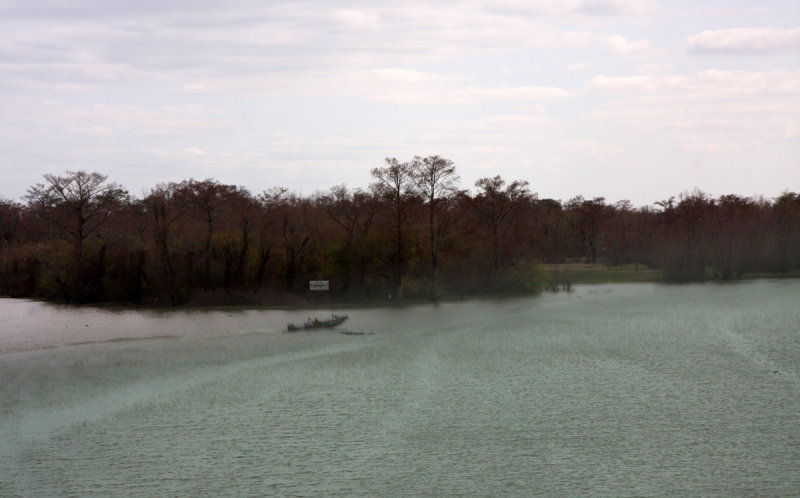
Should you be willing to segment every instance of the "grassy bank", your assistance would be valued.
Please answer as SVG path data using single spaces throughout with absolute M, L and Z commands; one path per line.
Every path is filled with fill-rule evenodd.
M 633 265 L 633 264 L 610 267 L 600 264 L 569 263 L 567 264 L 548 264 L 543 266 L 546 287 L 562 289 L 566 286 L 579 284 L 620 283 L 653 282 L 663 282 L 664 280 L 662 272 L 643 265 Z M 745 273 L 742 277 L 734 280 L 789 278 L 800 278 L 800 269 L 781 273 L 775 272 L 755 272 Z M 706 273 L 706 281 L 712 281 L 718 280 L 714 275 L 714 271 L 710 267 Z
M 745 279 L 762 279 L 800 278 L 800 269 L 793 270 L 781 273 L 771 272 L 746 272 L 742 278 Z
M 662 280 L 661 272 L 642 265 L 625 265 L 610 267 L 600 264 L 569 263 L 565 264 L 548 264 L 544 266 L 545 285 L 549 288 L 562 288 L 576 284 L 616 283 L 629 282 L 653 282 Z

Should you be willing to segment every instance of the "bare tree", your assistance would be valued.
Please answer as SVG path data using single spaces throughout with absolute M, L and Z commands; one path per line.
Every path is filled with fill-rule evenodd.
M 585 259 L 586 263 L 596 264 L 601 251 L 602 233 L 603 224 L 610 214 L 610 208 L 606 205 L 604 197 L 596 197 L 591 200 L 586 200 L 581 196 L 577 196 L 569 201 L 567 206 L 571 212 L 575 215 L 575 224 L 583 244 Z
M 371 256 L 366 248 L 367 237 L 377 217 L 378 202 L 374 193 L 366 192 L 360 189 L 350 190 L 343 184 L 330 188 L 330 194 L 323 198 L 329 219 L 344 232 L 344 246 L 341 250 L 332 252 L 333 258 L 336 262 L 336 266 L 341 269 L 343 281 L 340 289 L 345 290 L 350 286 L 351 274 L 355 268 L 358 272 L 358 285 L 363 285 L 366 267 Z
M 407 163 L 400 163 L 394 158 L 387 158 L 385 167 L 371 169 L 371 174 L 377 181 L 372 185 L 372 189 L 390 205 L 395 223 L 395 238 L 396 246 L 391 258 L 392 275 L 396 299 L 403 299 L 403 278 L 406 264 L 405 247 L 405 236 L 404 231 L 409 201 L 414 195 L 414 184 L 412 178 L 412 167 Z
M 231 193 L 226 207 L 229 226 L 229 234 L 222 244 L 223 261 L 224 265 L 223 284 L 227 287 L 245 284 L 246 278 L 245 268 L 248 254 L 253 244 L 253 237 L 256 230 L 259 207 L 258 202 L 246 188 L 236 187 Z
M 151 223 L 154 240 L 156 244 L 161 277 L 163 277 L 164 287 L 173 304 L 177 304 L 181 299 L 178 290 L 177 278 L 173 250 L 173 232 L 175 232 L 175 226 L 187 211 L 184 188 L 181 184 L 171 183 L 167 185 L 159 185 L 152 189 L 142 203 Z
M 346 185 L 342 184 L 330 188 L 330 195 L 325 197 L 326 211 L 330 219 L 345 231 L 347 243 L 351 246 L 355 245 L 357 238 L 365 236 L 369 231 L 375 219 L 376 214 L 373 200 L 368 192 L 359 189 L 349 190 Z
M 429 220 L 429 234 L 431 265 L 431 296 L 435 301 L 438 296 L 438 271 L 441 242 L 446 226 L 447 203 L 455 192 L 459 178 L 455 172 L 455 167 L 452 161 L 435 155 L 424 158 L 415 156 L 411 164 L 411 179 L 417 191 L 427 204 Z
M 513 212 L 518 209 L 522 202 L 530 196 L 527 181 L 516 180 L 503 189 L 505 182 L 499 175 L 492 178 L 481 178 L 474 185 L 480 189 L 474 200 L 473 205 L 487 224 L 491 232 L 492 248 L 492 273 L 499 272 L 501 265 L 500 259 L 501 247 L 501 242 L 505 228 L 510 220 Z
M 268 218 L 272 234 L 282 251 L 284 259 L 283 282 L 286 291 L 291 291 L 302 271 L 307 259 L 311 256 L 321 218 L 317 205 L 312 199 L 305 199 L 293 193 L 289 193 L 285 188 L 274 188 L 262 193 L 259 200 L 268 213 Z
M 212 179 L 200 181 L 192 179 L 185 184 L 191 204 L 202 212 L 206 226 L 205 254 L 204 261 L 205 284 L 206 288 L 211 288 L 211 263 L 213 256 L 213 239 L 218 212 L 236 191 L 236 187 L 222 184 Z
M 0 242 L 10 245 L 15 241 L 22 216 L 23 206 L 17 203 L 0 199 Z
M 87 173 L 83 171 L 67 171 L 67 176 L 43 175 L 46 181 L 29 188 L 26 197 L 30 206 L 36 214 L 57 226 L 64 237 L 74 243 L 77 255 L 81 256 L 83 252 L 83 244 L 88 238 L 97 233 L 100 228 L 119 207 L 121 202 L 128 199 L 128 192 L 115 183 L 106 183 L 107 176 L 99 173 Z
M 773 210 L 774 224 L 775 222 L 774 235 L 777 243 L 775 248 L 776 266 L 779 271 L 784 272 L 791 268 L 800 266 L 800 194 L 792 192 L 785 192 L 775 200 Z
M 83 171 L 67 171 L 67 176 L 43 175 L 47 183 L 40 183 L 28 189 L 26 197 L 32 212 L 47 221 L 49 227 L 48 232 L 55 230 L 55 235 L 72 243 L 73 251 L 72 267 L 66 270 L 63 278 L 57 279 L 65 298 L 83 300 L 89 298 L 101 282 L 104 269 L 105 244 L 99 249 L 97 261 L 88 267 L 84 268 L 84 245 L 88 239 L 99 234 L 101 228 L 115 212 L 119 210 L 129 198 L 127 191 L 114 183 L 106 183 L 107 176 L 99 173 L 87 173 Z

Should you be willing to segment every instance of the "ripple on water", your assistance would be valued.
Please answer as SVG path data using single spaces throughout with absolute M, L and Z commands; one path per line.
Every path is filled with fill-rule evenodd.
M 270 334 L 298 317 L 260 312 L 165 316 L 116 315 L 113 333 L 90 335 L 84 344 L 0 355 L 0 494 L 33 496 L 186 495 L 404 495 L 788 496 L 800 489 L 800 386 L 800 340 L 797 336 L 799 283 L 754 282 L 735 286 L 602 286 L 569 294 L 502 301 L 476 301 L 384 310 L 354 310 L 345 333 Z M 64 322 L 63 309 L 51 308 L 48 320 Z

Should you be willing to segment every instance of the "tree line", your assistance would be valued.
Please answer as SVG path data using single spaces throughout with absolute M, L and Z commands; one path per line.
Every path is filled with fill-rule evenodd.
M 537 197 L 525 180 L 506 181 L 499 176 L 478 179 L 472 192 L 461 188 L 453 162 L 437 155 L 401 162 L 393 157 L 371 172 L 373 183 L 366 189 L 339 186 L 305 197 L 276 186 L 257 193 L 210 179 L 159 184 L 138 199 L 100 173 L 68 170 L 64 176 L 45 174 L 43 182 L 28 188 L 24 204 L 0 199 L 0 294 L 74 302 L 109 302 L 175 305 L 190 303 L 290 303 L 309 298 L 308 280 L 330 280 L 328 299 L 378 300 L 433 299 L 446 295 L 532 292 L 544 285 L 542 265 L 581 261 L 610 265 L 640 265 L 660 270 L 664 280 L 735 279 L 749 272 L 786 272 L 800 268 L 800 195 L 788 191 L 774 200 L 727 195 L 714 198 L 698 190 L 636 209 L 628 200 L 609 204 L 604 198 L 557 200 Z

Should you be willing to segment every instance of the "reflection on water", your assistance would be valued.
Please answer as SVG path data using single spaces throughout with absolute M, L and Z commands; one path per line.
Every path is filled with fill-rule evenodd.
M 285 333 L 286 324 L 333 311 L 181 311 L 159 312 L 61 307 L 21 300 L 0 300 L 0 496 L 234 495 L 578 495 L 773 496 L 795 495 L 800 487 L 800 281 L 760 281 L 733 285 L 617 285 L 580 287 L 576 292 L 496 301 L 477 301 L 385 309 L 346 310 L 351 319 L 336 330 Z

